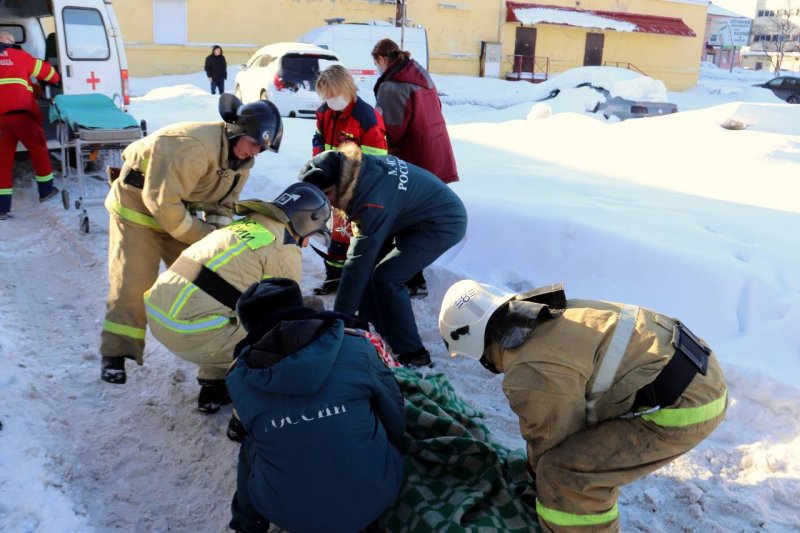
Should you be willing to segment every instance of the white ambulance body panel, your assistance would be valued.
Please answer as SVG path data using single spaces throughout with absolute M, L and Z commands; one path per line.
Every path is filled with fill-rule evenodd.
M 335 52 L 343 65 L 347 67 L 355 79 L 361 98 L 371 104 L 375 102 L 373 88 L 379 76 L 371 55 L 374 46 L 380 39 L 389 38 L 396 42 L 400 48 L 410 52 L 413 59 L 420 63 L 424 68 L 428 69 L 428 51 L 427 34 L 425 28 L 411 27 L 400 28 L 384 22 L 376 21 L 365 23 L 340 23 L 317 27 L 301 36 L 297 41 L 311 43 Z

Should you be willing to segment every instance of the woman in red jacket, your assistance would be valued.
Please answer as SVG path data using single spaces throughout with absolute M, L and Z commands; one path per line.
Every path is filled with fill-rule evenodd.
M 428 72 L 419 63 L 412 59 L 410 52 L 401 50 L 392 39 L 381 39 L 372 50 L 373 61 L 381 74 L 375 85 L 376 107 L 382 115 L 386 128 L 390 154 L 427 170 L 448 184 L 459 180 L 455 159 L 436 88 Z M 412 296 L 424 296 L 428 293 L 425 280 L 420 271 L 407 284 Z
M 387 145 L 385 127 L 381 117 L 374 108 L 357 96 L 357 88 L 349 71 L 340 65 L 334 65 L 320 73 L 316 83 L 316 91 L 325 102 L 316 111 L 317 120 L 316 129 L 312 142 L 312 155 L 315 156 L 326 150 L 334 150 L 343 144 L 350 142 L 360 145 L 362 153 L 373 155 L 387 155 Z M 331 244 L 328 250 L 328 256 L 325 260 L 326 278 L 322 285 L 314 290 L 317 295 L 326 295 L 337 291 L 351 234 L 349 225 L 338 209 L 334 213 Z

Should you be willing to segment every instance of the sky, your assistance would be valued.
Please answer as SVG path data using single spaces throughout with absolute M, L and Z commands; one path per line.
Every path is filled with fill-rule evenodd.
M 756 7 L 757 3 L 756 0 L 713 0 L 711 3 L 729 10 L 749 18 L 754 18 L 756 14 Z
M 461 397 L 483 411 L 496 439 L 510 448 L 523 447 L 516 419 L 501 392 L 501 380 L 473 361 L 447 357 L 435 323 L 442 297 L 451 283 L 468 277 L 517 291 L 563 281 L 568 297 L 600 299 L 641 305 L 681 319 L 715 349 L 727 379 L 731 401 L 726 420 L 706 441 L 668 466 L 622 490 L 619 507 L 624 531 L 798 531 L 800 527 L 800 258 L 796 237 L 800 232 L 800 109 L 753 85 L 768 79 L 769 73 L 720 70 L 705 64 L 697 87 L 680 93 L 666 91 L 660 82 L 604 69 L 580 71 L 539 85 L 457 76 L 435 76 L 462 180 L 452 186 L 465 202 L 470 220 L 466 238 L 426 271 L 431 295 L 413 303 L 422 338 L 434 358 L 434 371 L 446 374 Z M 108 188 L 101 180 L 87 180 L 91 233 L 80 234 L 76 209 L 65 210 L 56 202 L 38 204 L 29 166 L 17 164 L 13 218 L 0 223 L 0 421 L 0 531 L 49 533 L 66 531 L 217 532 L 224 530 L 234 489 L 237 446 L 223 435 L 231 408 L 209 416 L 196 412 L 196 368 L 172 355 L 148 335 L 144 367 L 130 367 L 126 386 L 113 386 L 100 381 L 98 348 L 107 284 L 107 214 L 99 203 Z M 217 120 L 217 98 L 208 94 L 204 74 L 133 79 L 130 112 L 151 130 L 180 120 Z M 311 153 L 312 119 L 287 119 L 280 153 L 260 155 L 242 196 L 270 199 L 292 182 Z M 676 102 L 679 112 L 669 116 L 620 122 L 592 112 L 599 100 L 595 90 L 571 87 L 582 79 L 629 97 Z M 307 293 L 323 279 L 322 261 L 305 250 L 302 287 Z M 555 88 L 562 90 L 554 100 L 537 101 Z M 66 183 L 75 199 L 76 182 Z M 724 129 L 733 122 L 745 129 Z

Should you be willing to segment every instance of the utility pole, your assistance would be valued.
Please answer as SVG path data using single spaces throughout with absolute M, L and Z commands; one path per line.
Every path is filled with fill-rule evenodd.
M 401 37 L 399 45 L 400 49 L 403 50 L 404 44 L 404 30 L 406 23 L 406 0 L 396 0 L 396 4 L 395 25 L 401 27 Z

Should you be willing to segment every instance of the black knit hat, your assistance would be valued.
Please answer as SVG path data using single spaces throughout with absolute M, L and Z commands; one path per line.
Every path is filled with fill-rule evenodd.
M 303 306 L 302 294 L 298 285 L 294 280 L 286 278 L 268 278 L 252 285 L 244 291 L 236 306 L 236 312 L 245 330 L 249 332 L 258 329 L 262 331 L 266 331 L 279 322 L 287 309 Z
M 299 176 L 299 180 L 313 185 L 324 191 L 331 186 L 338 187 L 341 175 L 341 164 L 342 156 L 338 151 L 330 150 L 321 153 L 310 160 L 300 172 Z

